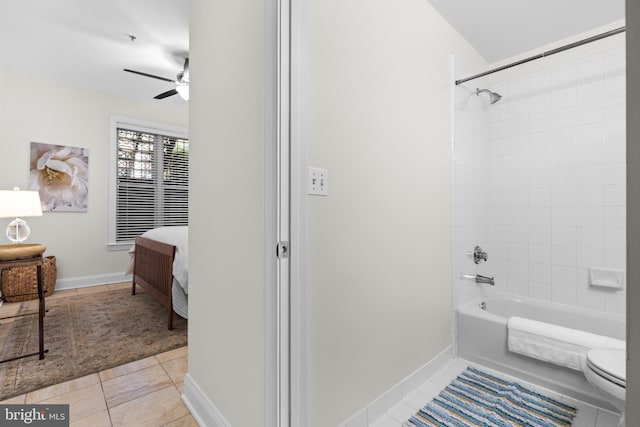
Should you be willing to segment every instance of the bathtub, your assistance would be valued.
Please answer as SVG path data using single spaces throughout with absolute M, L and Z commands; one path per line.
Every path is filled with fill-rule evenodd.
M 504 295 L 494 295 L 460 306 L 457 310 L 456 317 L 457 339 L 457 353 L 459 357 L 520 378 L 529 382 L 575 398 L 585 402 L 611 410 L 616 410 L 585 380 L 584 373 L 507 351 L 507 319 L 512 316 L 518 316 L 624 340 L 626 332 L 625 316 L 594 311 L 538 300 L 512 297 Z

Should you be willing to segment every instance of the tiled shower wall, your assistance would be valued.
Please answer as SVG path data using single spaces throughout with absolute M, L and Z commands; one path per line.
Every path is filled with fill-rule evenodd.
M 455 202 L 456 291 L 459 303 L 485 292 L 497 291 L 610 312 L 623 313 L 625 309 L 625 290 L 602 290 L 589 286 L 587 270 L 591 267 L 625 269 L 625 61 L 623 36 L 614 36 L 582 55 L 561 53 L 535 66 L 522 65 L 505 80 L 492 82 L 491 89 L 503 95 L 503 100 L 489 107 L 486 96 L 483 104 L 472 112 L 464 109 L 463 99 L 472 87 L 456 87 Z M 496 286 L 491 289 L 460 278 L 462 273 L 495 275 Z M 478 242 L 489 254 L 489 262 L 476 267 L 466 254 Z M 477 145 L 473 154 L 469 145 L 474 137 Z
M 458 86 L 455 91 L 454 136 L 454 230 L 453 259 L 454 293 L 458 304 L 475 299 L 481 295 L 482 288 L 469 280 L 462 278 L 462 274 L 492 274 L 487 263 L 475 265 L 468 254 L 477 245 L 481 245 L 487 251 L 490 233 L 489 203 L 490 197 L 489 185 L 490 181 L 489 109 L 487 100 L 475 95 L 475 86 Z M 480 87 L 487 87 L 482 81 L 474 81 Z

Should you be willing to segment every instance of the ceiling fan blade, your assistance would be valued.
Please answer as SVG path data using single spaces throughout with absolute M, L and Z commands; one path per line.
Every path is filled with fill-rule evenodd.
M 154 99 L 163 99 L 170 96 L 174 95 L 178 93 L 176 89 L 171 89 L 171 90 L 164 92 L 154 97 Z
M 175 83 L 175 80 L 162 77 L 146 73 L 133 70 L 129 69 L 124 69 L 124 71 L 144 76 L 161 80 L 173 83 Z

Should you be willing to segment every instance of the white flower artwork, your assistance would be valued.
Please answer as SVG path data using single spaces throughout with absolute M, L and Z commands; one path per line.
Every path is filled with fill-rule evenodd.
M 43 143 L 31 142 L 29 189 L 39 191 L 43 211 L 68 211 L 85 212 L 88 208 L 88 183 L 89 173 L 88 168 L 89 150 L 84 148 L 70 147 Z

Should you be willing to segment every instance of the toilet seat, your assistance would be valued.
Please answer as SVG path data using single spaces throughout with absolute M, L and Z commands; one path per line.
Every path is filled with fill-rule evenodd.
M 611 349 L 593 349 L 587 352 L 587 367 L 592 370 L 600 376 L 609 381 L 621 387 L 626 388 L 626 354 L 625 350 Z

